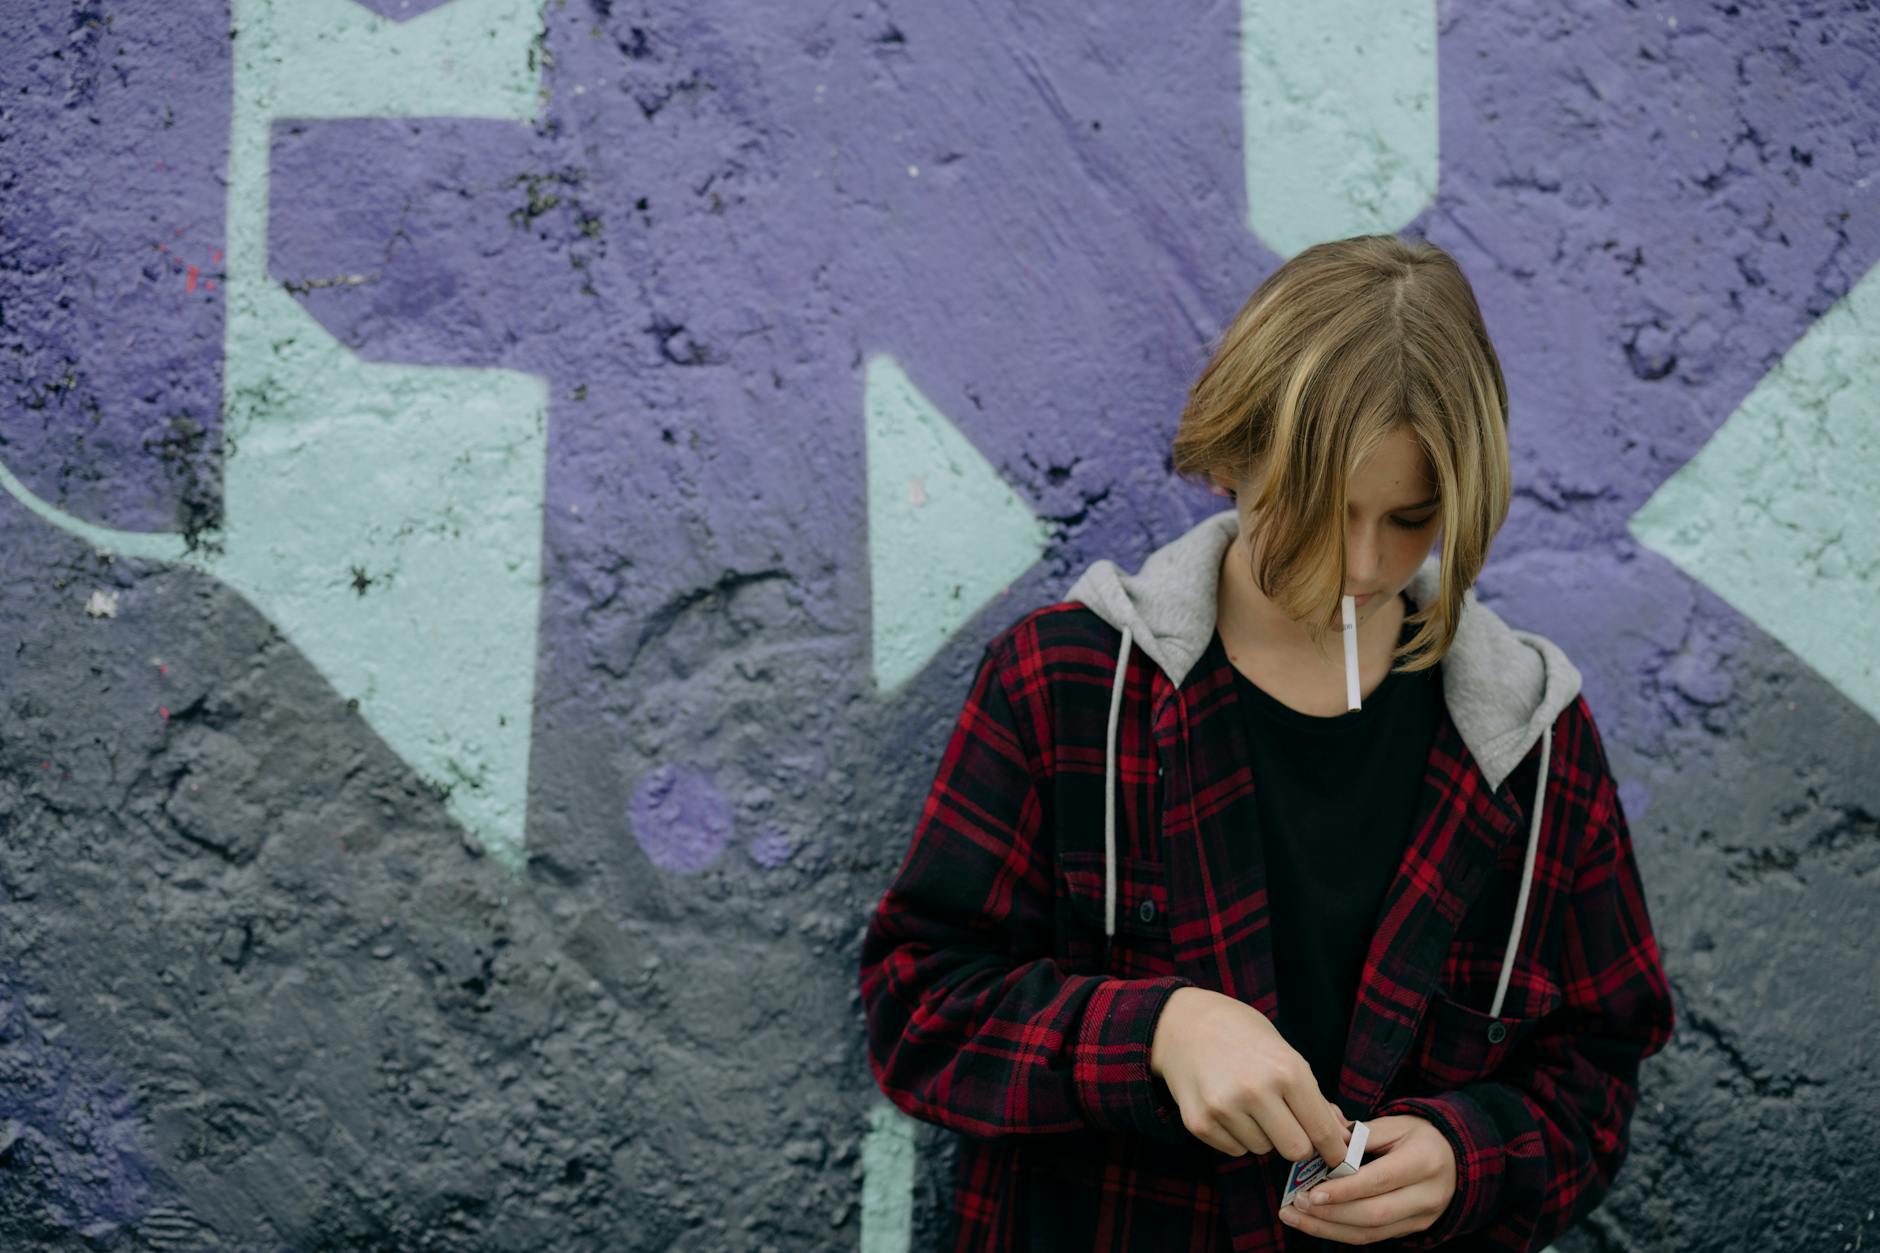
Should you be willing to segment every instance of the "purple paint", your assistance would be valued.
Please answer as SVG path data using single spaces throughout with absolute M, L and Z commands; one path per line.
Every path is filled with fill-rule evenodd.
M 446 4 L 450 0 L 354 0 L 362 7 L 389 19 L 400 22 L 408 20 Z
M 529 184 L 533 144 L 525 127 L 492 119 L 414 119 L 279 120 L 271 130 L 270 275 L 287 287 L 339 340 L 367 359 L 459 365 L 498 365 L 552 374 L 566 367 L 545 329 L 559 319 L 583 316 L 578 280 L 559 242 L 552 247 L 527 228 L 531 207 L 541 219 L 547 199 L 564 190 L 552 177 Z M 456 329 L 440 338 L 440 325 Z
M 628 814 L 633 834 L 647 856 L 662 869 L 679 874 L 696 874 L 710 865 L 729 843 L 732 827 L 731 809 L 711 778 L 691 767 L 663 764 L 646 772 L 635 791 Z
M 766 824 L 749 844 L 749 852 L 754 861 L 767 869 L 776 869 L 787 863 L 797 852 L 797 841 L 775 824 Z
M 8 362 L 0 391 L 0 456 L 31 490 L 85 520 L 132 530 L 193 530 L 219 518 L 222 364 L 224 313 L 221 274 L 231 89 L 228 6 L 126 0 L 106 6 L 16 5 L 0 27 L 0 65 L 6 66 L 6 143 L 0 143 L 0 225 L 8 259 L 0 270 L 0 358 Z
M 939 11 L 897 16 L 898 39 L 856 16 L 752 5 L 715 17 L 550 6 L 546 117 L 535 127 L 450 119 L 301 121 L 276 128 L 272 272 L 286 280 L 366 272 L 374 283 L 307 288 L 300 299 L 340 338 L 373 359 L 516 366 L 551 377 L 548 565 L 614 594 L 609 617 L 588 615 L 584 597 L 549 597 L 542 625 L 548 682 L 586 683 L 597 668 L 646 663 L 645 626 L 729 569 L 775 565 L 777 535 L 749 524 L 748 501 L 791 516 L 783 562 L 800 571 L 848 559 L 864 526 L 857 348 L 889 349 L 1042 514 L 1069 514 L 1110 493 L 1043 563 L 1047 579 L 1171 535 L 1215 502 L 1164 490 L 1157 475 L 1178 396 L 1200 363 L 1201 346 L 1276 262 L 1243 228 L 1236 34 L 1230 18 L 1145 44 L 1123 7 L 1063 23 L 962 23 Z M 1624 521 L 1714 431 L 1766 368 L 1880 251 L 1880 217 L 1850 190 L 1876 126 L 1822 100 L 1804 158 L 1793 156 L 1796 90 L 1826 90 L 1860 68 L 1853 50 L 1792 44 L 1797 69 L 1757 52 L 1785 36 L 1780 14 L 1721 15 L 1690 3 L 1644 13 L 1618 11 L 1537 42 L 1490 9 L 1446 18 L 1440 52 L 1444 88 L 1472 105 L 1442 111 L 1443 181 L 1435 209 L 1413 224 L 1455 252 L 1474 278 L 1510 378 L 1518 496 L 1484 578 L 1513 623 L 1566 634 L 1615 728 L 1649 746 L 1676 723 L 1647 693 L 1665 645 L 1625 618 L 1689 580 L 1650 553 L 1633 552 Z M 1525 554 L 1567 554 L 1579 584 L 1614 606 L 1602 631 L 1575 629 L 1587 606 L 1558 583 L 1517 577 Z M 816 583 L 802 622 L 866 620 L 862 583 Z M 1146 87 L 1116 107 L 1117 65 Z M 563 719 L 540 733 L 582 739 L 593 726 Z M 617 578 L 619 544 L 630 534 L 636 578 Z M 1647 101 L 1679 101 L 1695 120 L 1665 114 Z M 935 317 L 934 310 L 998 310 L 998 317 Z M 544 690 L 545 702 L 581 701 L 580 691 Z M 1834 231 L 1810 226 L 1844 207 Z M 1086 346 L 1067 373 L 1064 345 Z
M 1628 777 L 1620 781 L 1617 791 L 1629 828 L 1636 828 L 1648 810 L 1653 792 L 1649 786 L 1634 777 Z
M 622 615 L 636 624 L 721 571 L 775 563 L 774 536 L 743 524 L 746 501 L 792 513 L 785 563 L 801 571 L 848 559 L 862 525 L 860 435 L 856 374 L 859 348 L 887 348 L 1043 514 L 1074 515 L 1093 493 L 1110 493 L 1044 563 L 1052 579 L 1103 553 L 1126 558 L 1212 505 L 1157 486 L 1172 406 L 1199 363 L 1200 346 L 1276 262 L 1244 229 L 1236 34 L 1231 12 L 1145 44 L 1126 6 L 1092 8 L 1070 23 L 958 21 L 941 9 L 895 19 L 744 4 L 716 16 L 589 4 L 546 7 L 545 114 L 535 125 L 469 120 L 281 122 L 275 130 L 271 272 L 289 283 L 363 272 L 370 283 L 301 289 L 320 321 L 370 359 L 519 366 L 552 379 L 547 566 L 581 579 L 631 533 L 641 576 L 620 588 Z M 1624 560 L 1624 519 L 1704 441 L 1779 354 L 1880 255 L 1880 216 L 1855 188 L 1877 121 L 1845 106 L 1873 51 L 1858 40 L 1792 41 L 1781 14 L 1686 3 L 1571 25 L 1540 41 L 1495 9 L 1445 14 L 1439 51 L 1443 88 L 1471 105 L 1441 110 L 1443 177 L 1436 208 L 1415 224 L 1455 251 L 1474 276 L 1511 379 L 1518 496 L 1495 561 L 1542 549 L 1572 553 L 1612 587 L 1685 581 L 1658 559 Z M 223 310 L 206 261 L 220 245 L 229 91 L 227 9 L 140 1 L 100 18 L 45 9 L 0 31 L 0 60 L 23 68 L 0 161 L 0 233 L 13 242 L 4 342 L 22 382 L 2 394 L 8 465 L 35 489 L 93 521 L 171 529 L 216 508 Z M 584 676 L 621 649 L 568 598 L 548 598 L 541 645 L 564 661 L 543 674 Z M 802 603 L 806 622 L 862 620 L 861 585 L 829 580 Z M 1602 634 L 1575 656 L 1617 676 L 1645 671 L 1636 639 Z M 1558 596 L 1509 599 L 1508 617 L 1545 628 L 1566 616 Z M 436 7 L 426 0 L 376 0 L 365 7 L 401 19 Z M 1118 67 L 1143 88 L 1115 105 Z M 1089 345 L 1075 371 L 1061 368 L 1065 344 Z M 591 727 L 561 722 L 541 733 L 582 737 Z M 934 309 L 1000 311 L 935 322 Z M 1649 739 L 1665 718 L 1636 717 Z
M 32 1020 L 20 991 L 0 972 L 0 1175 L 21 1201 L 37 1206 L 38 1217 L 50 1226 L 101 1240 L 137 1223 L 148 1208 L 151 1168 L 140 1143 L 140 1121 L 132 1097 L 122 1086 L 99 1077 L 64 1046 L 49 1041 Z

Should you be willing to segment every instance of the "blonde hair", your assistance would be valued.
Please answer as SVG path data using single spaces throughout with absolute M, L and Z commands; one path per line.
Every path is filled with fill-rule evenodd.
M 1262 282 L 1218 338 L 1209 361 L 1190 389 L 1172 446 L 1172 470 L 1186 479 L 1236 484 L 1259 474 L 1248 524 L 1260 533 L 1263 567 L 1253 572 L 1261 592 L 1321 641 L 1335 619 L 1345 579 L 1345 523 L 1348 474 L 1387 434 L 1406 427 L 1427 456 L 1441 501 L 1440 591 L 1407 619 L 1421 629 L 1395 653 L 1406 672 L 1436 666 L 1454 638 L 1466 590 L 1471 587 L 1508 512 L 1511 488 L 1506 383 L 1470 284 L 1453 258 L 1436 244 L 1379 234 L 1318 243 L 1289 259 Z

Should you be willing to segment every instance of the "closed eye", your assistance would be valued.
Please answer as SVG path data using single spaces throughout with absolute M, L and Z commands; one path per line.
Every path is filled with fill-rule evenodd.
M 1391 523 L 1400 529 L 1411 530 L 1419 530 L 1431 524 L 1439 515 L 1434 511 L 1420 519 L 1414 520 L 1408 520 L 1394 516 L 1390 518 Z

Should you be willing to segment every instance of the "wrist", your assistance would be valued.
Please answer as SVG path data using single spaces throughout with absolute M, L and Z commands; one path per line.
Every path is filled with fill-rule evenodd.
M 1164 1027 L 1171 1023 L 1175 1007 L 1185 993 L 1197 991 L 1193 986 L 1182 986 L 1176 988 L 1163 1002 L 1152 1028 L 1148 1064 L 1151 1075 L 1157 1078 L 1164 1078 L 1163 1063 L 1166 1059 L 1166 1049 L 1170 1036 L 1165 1035 Z

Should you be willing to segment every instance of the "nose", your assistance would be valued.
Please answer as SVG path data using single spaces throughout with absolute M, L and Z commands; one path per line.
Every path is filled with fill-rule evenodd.
M 1360 592 L 1374 589 L 1380 572 L 1380 546 L 1375 532 L 1366 528 L 1353 526 L 1348 528 L 1346 564 L 1347 583 L 1357 586 Z

